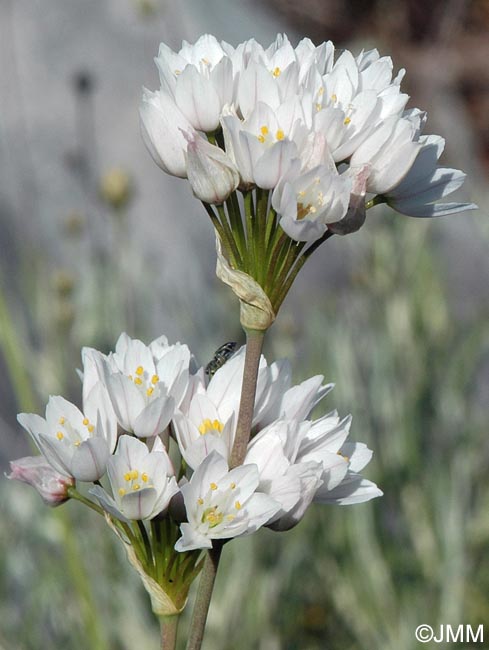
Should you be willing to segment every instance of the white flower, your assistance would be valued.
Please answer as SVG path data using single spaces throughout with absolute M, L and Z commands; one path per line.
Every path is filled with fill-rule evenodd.
M 212 548 L 212 539 L 225 539 L 253 533 L 273 516 L 280 506 L 277 502 L 267 495 L 256 492 L 259 482 L 258 470 L 255 465 L 243 465 L 229 471 L 227 462 L 216 452 L 212 452 L 198 467 L 187 484 L 183 485 L 181 489 L 189 522 L 181 524 L 182 536 L 175 545 L 176 550 L 183 551 L 201 548 Z
M 193 133 L 194 129 L 178 108 L 171 97 L 164 93 L 159 91 L 153 93 L 145 89 L 140 107 L 140 121 L 142 137 L 155 163 L 166 173 L 183 178 L 187 178 L 186 160 L 185 156 L 187 145 L 184 133 Z
M 90 387 L 95 377 L 104 382 L 120 425 L 126 431 L 141 437 L 154 436 L 164 431 L 173 416 L 175 409 L 185 397 L 189 384 L 189 367 L 191 355 L 187 346 L 178 344 L 169 346 L 166 337 L 160 337 L 147 346 L 140 341 L 122 334 L 117 342 L 115 353 L 106 356 L 92 349 L 84 348 L 83 353 L 84 367 L 88 368 L 83 379 Z
M 89 397 L 85 402 L 83 414 L 76 406 L 59 396 L 51 396 L 46 408 L 46 419 L 34 414 L 20 413 L 17 420 L 30 434 L 44 456 L 54 469 L 61 474 L 83 481 L 94 481 L 103 476 L 109 456 L 115 447 L 117 436 L 117 421 L 104 387 L 99 383 L 91 391 Z
M 11 473 L 7 477 L 7 478 L 21 481 L 30 485 L 35 488 L 41 497 L 45 504 L 54 507 L 63 503 L 69 498 L 67 492 L 68 488 L 74 485 L 74 479 L 58 473 L 46 460 L 43 456 L 36 456 L 34 457 L 25 457 L 10 462 Z
M 315 421 L 279 420 L 266 427 L 250 442 L 245 462 L 257 464 L 260 476 L 259 490 L 268 494 L 281 504 L 281 508 L 267 525 L 276 530 L 286 530 L 296 525 L 302 518 L 311 502 L 351 504 L 371 499 L 383 495 L 375 484 L 357 474 L 370 460 L 372 453 L 363 443 L 346 443 L 351 421 L 350 416 L 341 420 L 335 411 Z
M 345 176 L 339 176 L 336 171 L 330 171 L 326 166 L 319 166 L 289 180 L 289 174 L 285 175 L 274 191 L 272 197 L 272 204 L 277 213 L 281 215 L 280 224 L 282 228 L 292 239 L 311 243 L 321 237 L 327 231 L 327 224 L 340 221 L 346 214 L 350 200 L 351 184 L 351 179 Z
M 457 190 L 463 183 L 466 175 L 462 171 L 454 169 L 437 167 L 437 162 L 444 149 L 445 141 L 440 136 L 429 135 L 420 137 L 421 148 L 410 170 L 400 183 L 389 190 L 385 196 L 387 203 L 395 210 L 406 215 L 416 217 L 430 217 L 441 216 L 478 208 L 474 203 L 443 203 L 437 204 L 433 202 Z
M 237 187 L 240 179 L 239 173 L 232 161 L 219 147 L 213 145 L 199 136 L 188 136 L 187 159 L 187 170 L 188 178 L 194 194 L 200 200 L 210 204 L 222 204 Z
M 149 451 L 145 443 L 131 436 L 125 435 L 120 437 L 116 453 L 111 456 L 107 464 L 107 472 L 113 497 L 108 494 L 101 486 L 96 486 L 89 491 L 97 498 L 104 509 L 117 518 L 125 521 L 150 519 L 166 509 L 171 499 L 179 490 L 174 474 L 173 466 L 160 440 L 157 437 L 153 450 Z
M 166 44 L 161 44 L 158 56 L 155 60 L 160 72 L 163 92 L 167 92 L 174 100 L 178 108 L 194 128 L 203 132 L 212 132 L 218 127 L 222 107 L 232 101 L 233 85 L 233 66 L 231 61 L 226 55 L 214 36 L 204 35 L 193 45 L 184 41 L 183 46 L 179 53 L 174 53 Z
M 351 158 L 350 163 L 352 167 L 360 167 L 368 164 L 370 170 L 366 188 L 368 192 L 379 194 L 386 193 L 400 182 L 409 171 L 420 149 L 420 144 L 414 141 L 416 129 L 412 121 L 408 119 L 389 118 L 384 122 L 360 145 Z
M 290 125 L 293 107 L 285 104 L 281 115 L 277 115 L 266 103 L 259 103 L 246 120 L 242 122 L 236 115 L 226 115 L 222 117 L 222 122 L 226 151 L 238 169 L 241 177 L 241 187 L 256 185 L 264 189 L 272 189 L 298 156 L 298 148 L 294 138 L 299 140 L 304 139 L 305 135 L 297 121 Z

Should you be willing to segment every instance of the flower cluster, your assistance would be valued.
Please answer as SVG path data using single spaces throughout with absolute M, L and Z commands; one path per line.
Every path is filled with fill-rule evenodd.
M 34 485 L 47 503 L 55 506 L 78 493 L 76 482 L 94 483 L 88 491 L 111 520 L 123 525 L 166 518 L 182 530 L 174 548 L 180 552 L 212 547 L 213 541 L 252 533 L 263 525 L 281 531 L 298 524 L 311 502 L 348 504 L 364 501 L 380 495 L 380 489 L 357 473 L 369 462 L 372 453 L 362 444 L 346 443 L 351 418 L 339 419 L 336 411 L 312 421 L 311 411 L 333 386 L 324 384 L 322 375 L 292 386 L 290 365 L 285 361 L 268 364 L 261 356 L 251 438 L 243 465 L 229 469 L 236 429 L 246 348 L 240 349 L 208 379 L 203 367 L 198 369 L 187 345 L 170 345 L 164 336 L 147 345 L 122 333 L 114 352 L 106 355 L 88 347 L 83 350 L 83 411 L 60 396 L 49 398 L 45 419 L 35 414 L 21 414 L 17 417 L 39 448 L 42 455 L 13 462 L 11 477 Z
M 436 166 L 445 144 L 442 137 L 423 134 L 427 115 L 417 109 L 405 110 L 408 96 L 400 90 L 404 69 L 394 76 L 391 57 L 381 57 L 377 50 L 363 51 L 356 57 L 346 49 L 336 58 L 333 43 L 326 42 L 317 47 L 308 39 L 304 39 L 294 48 L 286 37 L 281 35 L 266 49 L 252 39 L 234 47 L 205 34 L 194 45 L 184 42 L 178 54 L 162 43 L 156 60 L 162 87 L 156 92 L 145 91 L 140 109 L 143 137 L 155 161 L 165 172 L 188 179 L 196 196 L 207 204 L 222 204 L 237 189 L 245 193 L 253 189 L 270 193 L 269 219 L 276 215 L 282 229 L 293 240 L 310 244 L 319 239 L 328 231 L 344 234 L 358 229 L 365 219 L 365 210 L 384 201 L 400 213 L 417 217 L 434 217 L 474 208 L 474 204 L 434 202 L 461 187 L 465 176 L 461 171 Z

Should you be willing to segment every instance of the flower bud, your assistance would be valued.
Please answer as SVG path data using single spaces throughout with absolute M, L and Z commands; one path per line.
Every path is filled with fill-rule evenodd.
M 237 187 L 239 183 L 239 172 L 231 160 L 223 150 L 211 144 L 202 137 L 185 133 L 188 142 L 187 151 L 187 173 L 194 195 L 203 202 L 210 204 L 222 204 Z
M 41 456 L 26 457 L 10 462 L 11 474 L 7 478 L 21 481 L 30 485 L 35 488 L 43 500 L 47 505 L 55 507 L 69 499 L 67 491 L 69 487 L 73 486 L 75 482 L 73 478 L 64 476 L 60 474 L 49 465 L 42 455 Z

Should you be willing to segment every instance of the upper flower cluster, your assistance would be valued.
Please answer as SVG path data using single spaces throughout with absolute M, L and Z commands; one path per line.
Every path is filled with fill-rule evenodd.
M 170 345 L 164 336 L 147 345 L 122 334 L 113 353 L 106 355 L 88 347 L 83 350 L 83 411 L 61 397 L 50 397 L 45 418 L 30 413 L 18 416 L 40 450 L 42 457 L 22 459 L 12 465 L 12 477 L 36 486 L 46 502 L 55 505 L 67 499 L 76 480 L 97 484 L 89 490 L 104 510 L 119 521 L 150 520 L 164 513 L 172 502 L 172 514 L 181 525 L 182 535 L 175 548 L 184 551 L 212 546 L 212 540 L 248 534 L 264 525 L 283 531 L 298 523 L 312 501 L 346 504 L 364 501 L 382 494 L 375 485 L 357 473 L 369 462 L 372 453 L 362 444 L 346 443 L 351 418 L 340 419 L 336 412 L 312 421 L 311 411 L 333 386 L 324 384 L 320 375 L 293 386 L 290 367 L 286 360 L 269 364 L 261 356 L 251 438 L 243 466 L 228 468 L 235 437 L 246 348 L 242 348 L 208 380 L 203 367 L 197 370 L 187 345 Z M 178 454 L 169 456 L 170 439 L 178 446 Z
M 364 222 L 366 207 L 385 202 L 401 213 L 419 217 L 437 216 L 474 208 L 473 204 L 434 202 L 460 187 L 465 176 L 461 171 L 436 167 L 445 143 L 441 137 L 422 134 L 427 116 L 417 109 L 405 110 L 408 96 L 400 90 L 404 69 L 394 76 L 392 60 L 373 50 L 355 56 L 347 49 L 335 58 L 335 48 L 330 41 L 317 46 L 305 38 L 294 49 L 286 36 L 281 35 L 266 49 L 252 39 L 234 47 L 205 34 L 193 45 L 185 42 L 178 54 L 162 43 L 156 61 L 162 86 L 157 92 L 145 91 L 140 109 L 143 137 L 156 163 L 166 172 L 189 180 L 197 197 L 207 203 L 221 204 L 237 188 L 244 191 L 256 188 L 272 192 L 271 204 L 280 218 L 280 226 L 293 239 L 310 243 L 320 238 L 328 229 L 338 233 L 352 232 Z

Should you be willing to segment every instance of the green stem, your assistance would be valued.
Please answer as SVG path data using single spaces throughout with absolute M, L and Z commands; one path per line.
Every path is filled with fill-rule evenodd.
M 178 615 L 173 615 L 169 616 L 160 616 L 161 642 L 161 650 L 175 650 L 176 645 L 178 625 L 180 616 Z
M 248 267 L 250 274 L 254 268 L 255 263 L 253 225 L 254 219 L 252 191 L 246 191 L 244 194 L 245 218 L 246 224 L 247 252 L 248 250 Z
M 214 547 L 208 551 L 206 555 L 197 593 L 197 597 L 194 607 L 191 624 L 189 637 L 187 643 L 186 650 L 200 650 L 204 635 L 206 622 L 215 581 L 222 550 L 223 543 L 219 540 L 214 540 Z
M 202 201 L 202 204 L 207 212 L 214 226 L 220 237 L 222 243 L 230 257 L 233 265 L 236 266 L 236 259 L 234 258 L 233 245 L 234 242 L 230 241 L 225 230 L 224 229 L 215 213 L 210 205 Z
M 230 459 L 230 467 L 232 468 L 242 464 L 246 455 L 247 447 L 251 432 L 258 374 L 260 359 L 264 341 L 265 331 L 257 330 L 246 330 L 246 350 L 240 404 L 235 439 Z
M 66 490 L 69 497 L 79 501 L 104 517 L 104 510 L 98 505 L 82 495 L 75 487 L 70 487 Z
M 297 260 L 295 265 L 290 272 L 286 280 L 279 285 L 280 289 L 272 303 L 274 308 L 275 313 L 277 313 L 291 286 L 297 275 L 306 262 L 319 246 L 332 236 L 334 233 L 328 230 L 324 235 L 310 246 L 301 257 Z
M 226 234 L 228 242 L 235 260 L 235 267 L 242 269 L 242 260 L 237 244 L 235 240 L 235 234 L 231 228 L 229 224 L 227 216 L 223 205 L 215 206 L 219 214 L 221 224 Z
M 233 192 L 226 203 L 228 211 L 230 215 L 235 239 L 244 265 L 247 263 L 246 238 L 244 230 L 242 215 L 237 193 Z M 247 266 L 243 266 L 243 270 L 247 271 Z

